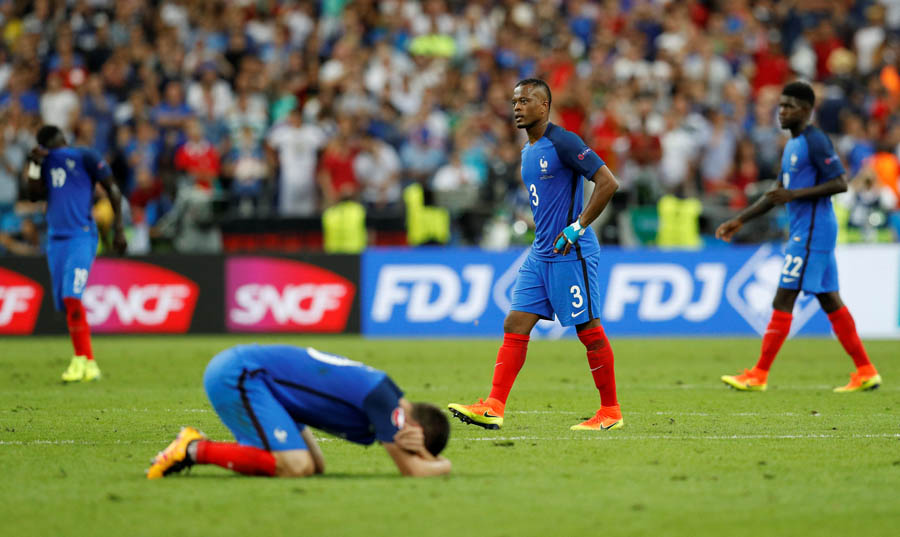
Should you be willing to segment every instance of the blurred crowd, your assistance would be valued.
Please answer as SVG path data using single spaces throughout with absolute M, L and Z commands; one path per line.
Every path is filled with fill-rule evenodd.
M 192 236 L 174 247 L 195 252 L 221 249 L 220 222 L 230 218 L 315 217 L 339 200 L 356 199 L 373 215 L 403 215 L 403 187 L 416 182 L 425 186 L 430 203 L 450 209 L 456 243 L 469 244 L 514 240 L 532 224 L 519 173 L 519 152 L 525 137 L 512 124 L 510 96 L 518 79 L 537 76 L 547 80 L 553 92 L 552 121 L 580 135 L 605 160 L 623 186 L 603 220 L 603 242 L 629 243 L 628 216 L 635 208 L 653 206 L 667 193 L 703 201 L 702 231 L 753 200 L 777 174 L 785 135 L 774 119 L 781 85 L 798 77 L 813 82 L 818 97 L 816 123 L 831 136 L 852 180 L 852 190 L 838 200 L 845 222 L 864 240 L 892 240 L 898 200 L 900 133 L 900 0 L 538 0 L 466 1 L 444 0 L 161 0 L 0 0 L 0 251 L 31 254 L 41 248 L 41 205 L 22 201 L 21 170 L 39 123 L 58 124 L 73 143 L 94 148 L 106 157 L 126 198 L 132 252 L 148 252 L 160 239 Z M 514 231 L 497 237 L 497 225 Z

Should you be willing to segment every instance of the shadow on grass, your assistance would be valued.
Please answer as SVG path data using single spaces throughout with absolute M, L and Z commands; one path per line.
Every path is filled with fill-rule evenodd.
M 361 480 L 376 479 L 386 479 L 393 480 L 406 479 L 401 474 L 392 472 L 372 473 L 326 472 L 328 473 L 302 478 L 290 478 L 276 479 L 280 482 L 301 482 L 305 480 L 348 480 L 357 479 Z M 198 480 L 255 479 L 266 479 L 258 476 L 249 476 L 233 473 L 206 473 L 190 474 L 186 473 L 168 476 L 164 480 Z M 481 479 L 498 476 L 498 474 L 488 473 L 472 473 L 454 472 L 447 476 L 438 477 L 437 479 Z

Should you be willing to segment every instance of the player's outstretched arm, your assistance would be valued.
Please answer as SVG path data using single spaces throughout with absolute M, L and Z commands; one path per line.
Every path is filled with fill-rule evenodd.
M 607 166 L 603 165 L 596 171 L 591 179 L 595 186 L 590 199 L 578 219 L 560 233 L 554 241 L 554 252 L 561 251 L 564 256 L 568 254 L 572 246 L 586 229 L 603 211 L 619 187 L 619 183 Z
M 716 231 L 716 237 L 727 242 L 730 242 L 734 234 L 739 231 L 744 223 L 757 217 L 767 212 L 776 206 L 769 195 L 774 192 L 785 191 L 779 182 L 774 189 L 758 199 L 755 203 L 745 209 L 733 218 L 725 222 L 718 227 Z
M 122 198 L 121 193 L 118 187 L 112 180 L 112 175 L 108 175 L 98 180 L 100 184 L 107 193 L 114 212 L 114 227 L 113 247 L 116 253 L 120 255 L 124 254 L 127 248 L 127 242 L 125 238 L 124 229 L 122 219 L 122 207 L 121 209 Z

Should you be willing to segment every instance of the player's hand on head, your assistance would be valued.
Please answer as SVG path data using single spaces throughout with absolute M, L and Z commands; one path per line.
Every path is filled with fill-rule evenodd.
M 395 434 L 393 439 L 395 444 L 402 449 L 411 453 L 420 453 L 425 450 L 424 440 L 424 432 L 422 428 L 415 425 L 407 424 Z

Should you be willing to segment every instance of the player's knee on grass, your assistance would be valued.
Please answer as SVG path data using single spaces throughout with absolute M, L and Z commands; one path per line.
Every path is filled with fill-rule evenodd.
M 306 477 L 315 474 L 315 463 L 312 456 L 308 450 L 290 450 L 284 451 L 273 452 L 276 462 L 276 477 Z

